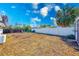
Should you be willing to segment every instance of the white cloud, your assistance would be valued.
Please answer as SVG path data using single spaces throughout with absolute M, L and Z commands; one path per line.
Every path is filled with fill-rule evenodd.
M 51 20 L 53 20 L 53 17 L 50 17 Z
M 38 9 L 38 3 L 33 3 L 33 7 L 34 9 Z
M 46 6 L 40 9 L 40 14 L 45 17 L 46 15 L 47 17 L 49 10 L 50 12 L 52 8 L 53 9 L 55 5 L 56 4 L 46 4 Z
M 54 8 L 55 4 L 47 4 L 46 6 L 48 7 L 49 11 L 53 8 Z
M 46 16 L 48 15 L 48 9 L 49 11 L 48 7 L 42 7 L 44 8 L 40 9 L 40 14 L 45 17 Z
M 5 11 L 3 10 L 0 12 L 5 13 Z
M 6 12 L 3 10 L 1 10 L 0 13 L 2 15 L 6 15 Z
M 49 18 L 53 21 L 54 26 L 57 26 L 56 18 L 52 17 Z
M 31 22 L 30 26 L 33 27 L 37 27 L 37 22 L 40 22 L 42 20 L 37 17 L 36 18 L 32 18 L 31 21 Z
M 39 10 L 35 10 L 32 12 L 36 13 L 39 13 Z
M 11 6 L 12 9 L 13 7 L 13 9 L 17 7 L 15 6 Z
M 55 11 L 61 10 L 62 9 L 58 6 L 55 6 Z
M 37 27 L 37 26 L 36 22 L 32 23 L 29 25 L 32 27 Z
M 36 18 L 32 18 L 32 22 L 40 22 L 41 20 L 40 18 L 39 20 L 37 16 Z
M 49 18 L 52 20 L 56 20 L 56 18 L 52 17 Z

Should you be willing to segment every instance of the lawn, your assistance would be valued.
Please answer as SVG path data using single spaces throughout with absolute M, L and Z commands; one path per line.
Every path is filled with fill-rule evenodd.
M 50 56 L 54 55 L 52 56 L 56 55 L 54 56 L 58 55 L 62 56 L 60 55 L 64 56 L 62 55 L 66 56 L 75 55 L 73 56 L 78 55 L 79 55 L 79 51 L 77 51 L 73 48 L 63 41 L 62 40 L 60 37 L 55 36 L 51 36 L 42 34 L 30 33 L 14 33 L 10 34 L 7 34 L 7 42 L 3 44 L 0 45 L 0 55 L 3 56 L 44 56 L 42 55 L 46 56 L 46 55 Z

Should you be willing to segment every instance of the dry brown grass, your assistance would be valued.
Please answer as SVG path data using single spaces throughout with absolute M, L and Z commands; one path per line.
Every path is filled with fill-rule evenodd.
M 5 56 L 17 56 L 15 55 L 20 56 L 24 56 L 33 55 L 31 56 L 38 55 L 36 56 L 45 55 L 45 56 L 48 55 L 49 56 L 54 55 L 58 55 L 62 56 L 60 55 L 64 56 L 77 55 L 79 55 L 79 52 L 74 49 L 70 46 L 69 46 L 63 41 L 62 41 L 60 37 L 52 36 L 45 35 L 41 34 L 27 33 L 14 33 L 10 34 L 7 34 L 7 42 L 5 44 L 1 45 L 0 46 L 0 55 Z

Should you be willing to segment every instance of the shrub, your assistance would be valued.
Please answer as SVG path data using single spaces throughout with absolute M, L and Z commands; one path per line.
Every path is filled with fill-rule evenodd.
M 75 35 L 68 35 L 67 38 L 70 39 L 75 39 Z

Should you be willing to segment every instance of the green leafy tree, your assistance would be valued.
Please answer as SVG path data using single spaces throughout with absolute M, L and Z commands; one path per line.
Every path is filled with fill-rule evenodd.
M 27 26 L 24 25 L 22 29 L 23 29 L 24 32 L 31 32 L 32 29 L 31 26 L 27 25 Z
M 61 10 L 60 10 L 56 13 L 57 23 L 58 25 L 63 27 L 72 26 L 70 25 L 74 24 L 75 19 L 78 15 L 79 17 L 79 8 L 69 7 L 70 6 L 66 6 Z

